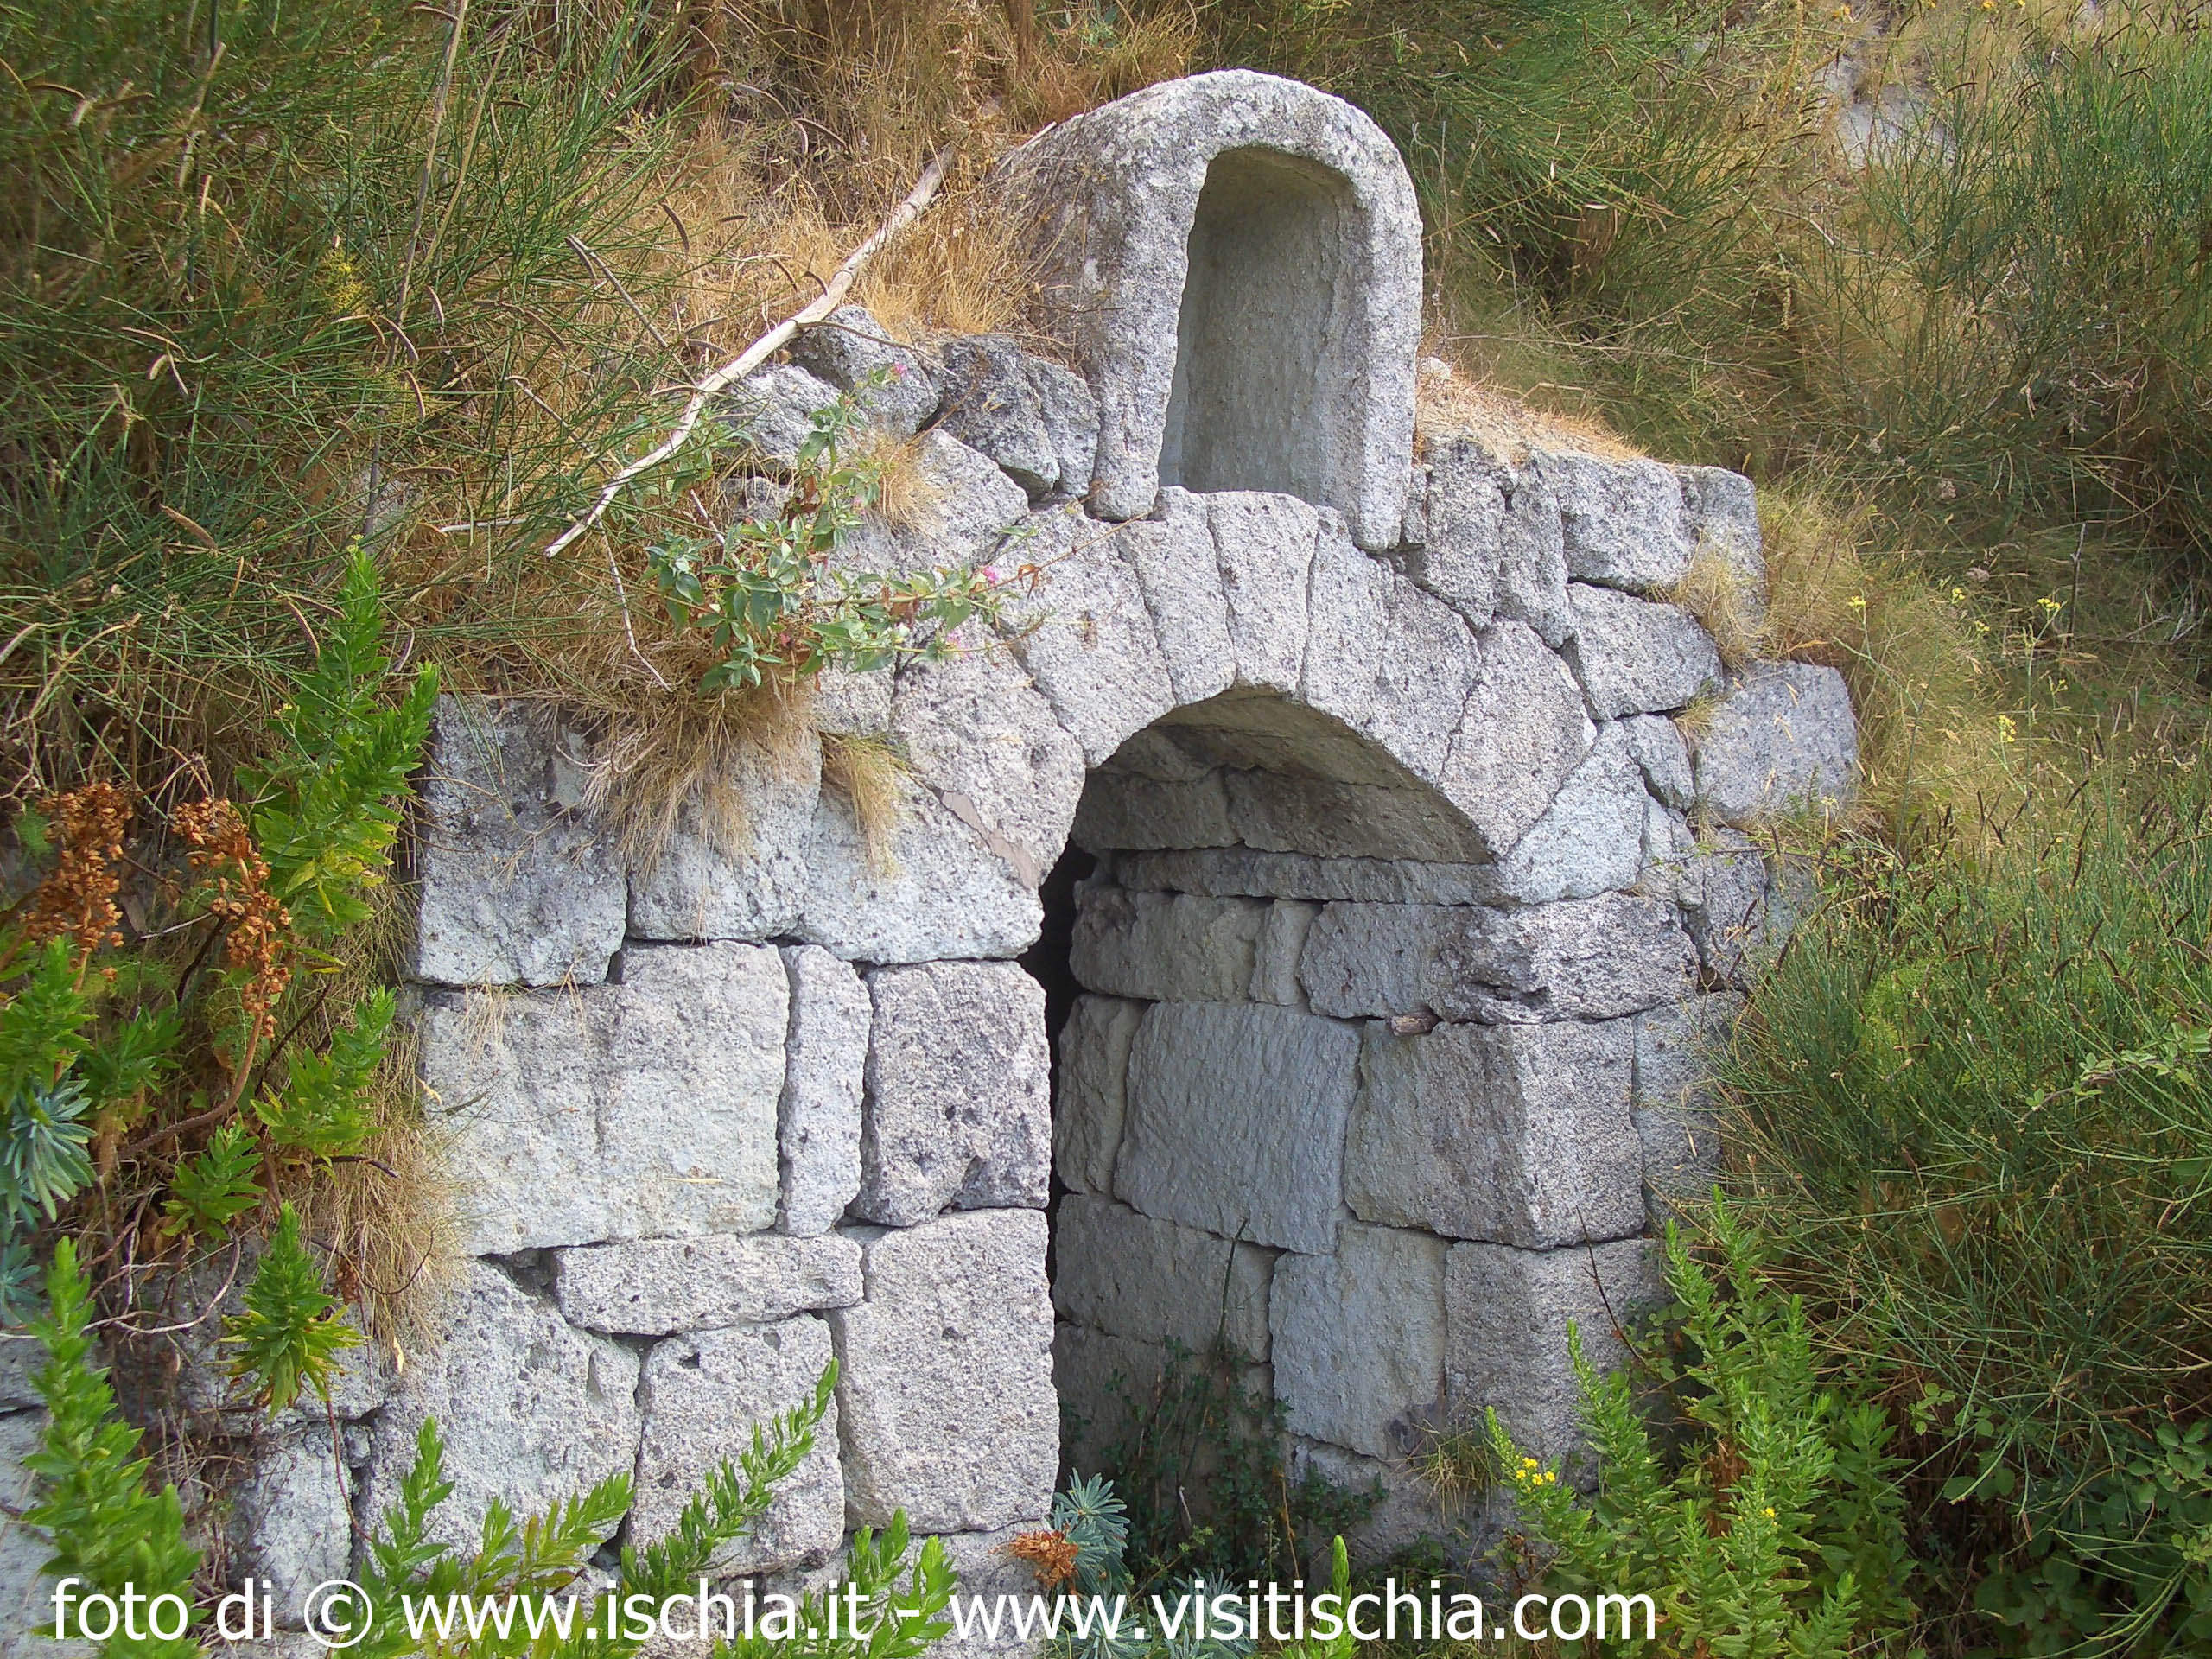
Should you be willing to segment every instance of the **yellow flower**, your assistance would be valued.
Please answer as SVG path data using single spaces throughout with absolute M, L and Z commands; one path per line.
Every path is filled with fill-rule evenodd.
M 1863 595 L 1855 594 L 1850 597 L 1848 603 L 1854 611 L 1864 612 L 1868 603 Z
M 2010 716 L 2000 714 L 1998 718 L 1999 732 L 2001 742 L 2010 744 L 2015 741 L 2017 730 L 2015 723 Z
M 1771 1519 L 1776 1518 L 1777 1511 L 1773 1507 L 1769 1506 L 1764 1508 L 1763 1512 L 1767 1518 Z

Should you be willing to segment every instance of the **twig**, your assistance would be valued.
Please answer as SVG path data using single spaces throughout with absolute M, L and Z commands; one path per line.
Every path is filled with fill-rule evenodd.
M 631 652 L 664 691 L 672 690 L 658 669 L 639 647 L 632 627 L 626 587 L 620 575 L 613 543 L 602 537 L 606 547 L 608 566 L 614 582 L 626 639 Z
M 588 272 L 602 277 L 611 284 L 639 323 L 664 352 L 668 346 L 667 340 L 622 283 L 610 266 L 575 235 L 570 234 L 565 239 Z
M 627 483 L 675 455 L 692 435 L 711 399 L 753 372 L 805 327 L 824 320 L 836 309 L 862 269 L 891 238 L 915 219 L 935 196 L 943 181 L 952 151 L 941 150 L 926 167 L 914 188 L 882 225 L 842 264 L 820 297 L 763 334 L 743 352 L 699 382 L 671 435 L 655 448 L 620 469 L 603 488 L 591 507 L 543 550 L 547 557 L 556 556 L 597 524 Z
M 420 233 L 437 160 L 438 149 L 458 54 L 466 25 L 469 0 L 459 0 L 451 17 L 451 29 L 433 102 L 429 130 L 408 241 L 399 297 L 394 314 L 394 322 L 404 325 L 416 255 L 421 251 Z

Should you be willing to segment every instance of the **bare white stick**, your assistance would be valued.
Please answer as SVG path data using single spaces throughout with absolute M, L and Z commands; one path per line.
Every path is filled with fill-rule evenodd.
M 792 315 L 697 384 L 672 432 L 656 448 L 623 467 L 611 477 L 590 508 L 543 550 L 547 557 L 557 556 L 585 534 L 600 520 L 627 483 L 675 455 L 696 428 L 710 400 L 752 372 L 806 327 L 823 321 L 839 306 L 863 267 L 900 231 L 912 223 L 931 202 L 940 187 L 952 151 L 940 151 L 925 168 L 915 187 L 877 230 L 844 260 L 817 300 Z

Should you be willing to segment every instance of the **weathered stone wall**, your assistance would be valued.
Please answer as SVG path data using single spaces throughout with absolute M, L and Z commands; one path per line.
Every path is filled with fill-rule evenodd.
M 1332 454 L 1369 455 L 1354 499 L 1148 486 L 1173 375 L 1155 340 L 1128 340 L 1102 441 L 1098 372 L 1079 377 L 1003 338 L 895 346 L 854 308 L 734 399 L 766 477 L 791 458 L 810 412 L 885 365 L 901 373 L 864 393 L 880 426 L 918 439 L 922 522 L 868 527 L 837 555 L 852 569 L 1029 564 L 1002 639 L 971 625 L 952 659 L 825 678 L 812 703 L 817 733 L 884 739 L 905 759 L 888 848 L 874 848 L 810 733 L 738 766 L 748 836 L 731 845 L 689 810 L 658 857 L 636 856 L 584 803 L 593 736 L 548 710 L 455 697 L 440 705 L 411 857 L 419 923 L 409 976 L 429 1111 L 447 1139 L 467 1252 L 434 1343 L 357 1354 L 336 1402 L 353 1517 L 322 1427 L 289 1425 L 302 1452 L 255 1486 L 239 1568 L 296 1575 L 386 1504 L 429 1415 L 447 1435 L 449 1536 L 472 1530 L 495 1495 L 527 1512 L 620 1471 L 638 1478 L 626 1536 L 650 1537 L 760 1415 L 797 1403 L 833 1355 L 841 1370 L 831 1432 L 727 1571 L 783 1578 L 823 1568 L 849 1530 L 904 1511 L 986 1585 L 1020 1578 L 997 1546 L 1045 1516 L 1062 1460 L 1062 1401 L 1099 1422 L 1104 1380 L 1156 1376 L 1166 1344 L 1225 1342 L 1287 1408 L 1297 1463 L 1393 1491 L 1365 1541 L 1382 1548 L 1437 1521 L 1396 1462 L 1421 1424 L 1495 1404 L 1531 1443 L 1560 1451 L 1572 1431 L 1567 1321 L 1605 1354 L 1609 1316 L 1647 1289 L 1649 1219 L 1669 1192 L 1704 1181 L 1713 1148 L 1697 1103 L 1698 1034 L 1724 1018 L 1788 908 L 1751 832 L 1770 817 L 1840 798 L 1854 761 L 1851 710 L 1832 671 L 1783 664 L 1728 671 L 1699 621 L 1664 597 L 1701 552 L 1725 561 L 1751 609 L 1764 594 L 1751 486 L 1734 474 L 1539 448 L 1511 456 L 1447 431 L 1408 451 L 1416 295 L 1389 287 L 1357 429 Z M 1236 118 L 1230 140 L 1345 168 L 1372 269 L 1398 275 L 1418 236 L 1402 169 L 1379 175 L 1371 124 L 1309 90 L 1248 78 L 1143 94 L 1147 122 Z M 1081 893 L 1071 968 L 1084 991 L 1061 1035 L 1056 1103 L 1042 990 L 1017 960 L 1040 932 L 1040 887 L 1071 840 L 1102 860 Z M 1100 280 L 1127 284 L 1189 226 L 1205 165 L 1176 173 L 1173 236 L 1090 201 L 1124 237 Z M 1124 332 L 1175 317 L 1173 291 L 1123 314 Z M 1110 317 L 1085 334 L 1091 364 L 1114 361 Z M 1702 705 L 1694 744 L 1669 716 Z

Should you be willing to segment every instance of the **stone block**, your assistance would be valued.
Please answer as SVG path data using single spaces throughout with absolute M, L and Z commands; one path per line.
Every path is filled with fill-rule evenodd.
M 917 575 L 941 566 L 971 567 L 988 563 L 1029 512 L 1029 495 L 992 461 L 940 428 L 923 432 L 912 450 L 913 512 L 896 526 L 874 516 L 849 535 L 829 558 L 830 569 L 845 573 Z
M 797 1235 L 822 1234 L 838 1223 L 858 1191 L 864 1077 L 874 1011 L 867 989 L 855 970 L 819 946 L 786 946 L 780 950 L 791 987 L 784 1085 L 778 1109 L 781 1193 L 777 1222 L 779 1231 Z
M 810 886 L 797 935 L 847 960 L 898 963 L 953 957 L 1013 957 L 1036 941 L 1041 923 L 1035 855 L 994 830 L 964 795 L 953 803 L 910 775 L 895 779 L 896 804 L 881 848 L 872 846 L 841 792 L 824 791 L 808 845 Z
M 1543 475 L 1558 502 L 1568 573 L 1580 581 L 1646 593 L 1662 590 L 1680 581 L 1688 569 L 1694 545 L 1684 524 L 1682 486 L 1669 467 L 1649 460 L 1615 461 L 1570 451 L 1539 451 L 1531 454 L 1523 470 Z
M 1055 1305 L 1063 1318 L 1122 1337 L 1158 1344 L 1173 1340 L 1194 1355 L 1207 1355 L 1219 1341 L 1246 1359 L 1262 1362 L 1268 1358 L 1268 1291 L 1274 1253 L 1180 1224 L 1145 1216 L 1103 1198 L 1072 1192 L 1059 1204 L 1055 1224 Z
M 1548 1461 L 1566 1456 L 1580 1444 L 1578 1389 L 1569 1355 L 1568 1325 L 1578 1329 L 1586 1357 L 1601 1372 L 1615 1368 L 1628 1357 L 1614 1325 L 1663 1300 L 1664 1287 L 1657 1248 L 1646 1240 L 1633 1239 L 1584 1249 L 1533 1251 L 1491 1243 L 1468 1243 L 1452 1246 L 1445 1273 L 1446 1389 L 1453 1414 L 1474 1421 L 1492 1407 L 1523 1451 Z
M 1345 1026 L 1283 1007 L 1170 1002 L 1149 1009 L 1131 1046 L 1125 1132 L 1116 1173 L 1115 1195 L 1149 1216 L 1181 1222 L 1226 1236 L 1292 1249 L 1322 1252 L 1332 1249 L 1341 1202 L 1341 1160 L 1358 1049 L 1358 1034 Z
M 1447 1245 L 1426 1234 L 1345 1223 L 1334 1255 L 1286 1255 L 1277 1262 L 1269 1307 L 1275 1383 L 1290 1432 L 1379 1458 L 1403 1455 L 1414 1422 L 1434 1413 L 1443 1395 L 1446 1338 L 1444 1294 Z
M 20 1517 L 35 1498 L 35 1479 L 22 1460 L 42 1446 L 46 1421 L 44 1412 L 34 1410 L 0 1414 L 0 1652 L 10 1659 L 79 1659 L 93 1652 L 92 1643 L 60 1643 L 52 1639 L 52 1583 L 41 1572 L 54 1552 L 46 1530 L 31 1527 Z
M 1348 899 L 1378 904 L 1461 905 L 1487 901 L 1496 896 L 1496 874 L 1491 866 L 1363 857 L 1328 857 L 1243 848 L 1193 849 L 1187 844 L 1175 850 L 1128 854 L 1116 860 L 1115 880 L 1131 891 L 1176 891 L 1210 896 L 1247 896 L 1318 901 Z
M 1679 728 L 1670 720 L 1654 715 L 1637 715 L 1618 722 L 1630 753 L 1642 772 L 1649 791 L 1668 807 L 1680 811 L 1689 808 L 1694 798 L 1694 784 L 1688 747 Z
M 1767 607 L 1766 577 L 1762 537 L 1753 485 L 1745 475 L 1715 467 L 1677 466 L 1675 470 L 1681 486 L 1684 501 L 1684 530 L 1698 554 L 1718 556 L 1734 575 L 1738 613 L 1746 623 L 1755 627 L 1764 621 Z
M 1458 863 L 1479 861 L 1486 855 L 1486 839 L 1451 802 L 1426 787 L 1389 787 L 1341 781 L 1290 772 L 1240 771 L 1225 774 L 1230 817 L 1239 842 L 1262 850 L 1338 858 L 1354 857 Z
M 772 946 L 718 944 L 696 946 L 637 945 L 625 952 L 621 982 L 573 992 L 431 1001 L 419 1020 L 423 1076 L 447 1135 L 470 1251 L 490 1254 L 615 1239 L 759 1230 L 774 1221 L 778 1194 L 777 1122 L 789 1000 L 784 968 Z
M 1062 1322 L 1056 1327 L 1052 1348 L 1054 1385 L 1061 1404 L 1064 1461 L 1070 1471 L 1079 1475 L 1106 1473 L 1116 1465 L 1114 1452 L 1126 1444 L 1139 1412 L 1154 1402 L 1168 1366 L 1165 1345 L 1114 1335 L 1091 1327 Z
M 1569 900 L 1515 910 L 1468 910 L 1465 926 L 1446 931 L 1435 962 L 1438 990 L 1430 1005 L 1441 1018 L 1501 1023 L 1617 1018 L 1678 999 L 1688 988 L 1695 957 L 1671 905 L 1640 895 L 1611 893 L 1588 899 Z
M 1080 800 L 1071 837 L 1077 845 L 1093 850 L 1224 847 L 1236 842 L 1238 835 L 1230 818 L 1229 800 L 1221 772 L 1211 770 L 1191 780 L 1164 780 L 1109 766 L 1094 773 Z
M 1018 1524 L 988 1531 L 943 1534 L 936 1536 L 957 1579 L 959 1595 L 995 1601 L 1001 1597 L 1030 1596 L 1038 1592 L 1034 1573 L 1026 1561 L 1007 1553 L 1008 1546 L 1023 1532 L 1035 1528 Z M 1005 1627 L 995 1640 L 980 1630 L 963 1639 L 957 1632 L 930 1645 L 931 1659 L 1028 1659 L 1040 1650 L 1035 1640 L 1024 1643 Z M 917 1535 L 909 1560 L 915 1559 L 929 1539 Z
M 1702 905 L 1703 881 L 1699 846 L 1684 815 L 1664 805 L 1655 798 L 1646 801 L 1643 870 L 1637 886 L 1641 893 L 1691 908 Z
M 1163 491 L 1155 518 L 1125 524 L 1115 538 L 1115 549 L 1135 574 L 1153 619 L 1179 705 L 1201 702 L 1228 689 L 1236 677 L 1236 658 L 1230 632 L 1230 614 L 1215 553 L 1206 499 L 1173 486 Z
M 1564 654 L 1580 678 L 1594 714 L 1603 721 L 1625 715 L 1679 709 L 1722 682 L 1722 667 L 1716 645 L 1695 617 L 1678 605 L 1639 599 L 1614 589 L 1576 582 L 1569 589 L 1575 629 Z
M 1643 1151 L 1643 1179 L 1656 1224 L 1669 1205 L 1709 1197 L 1720 1170 L 1720 1143 L 1711 1083 L 1716 1050 L 1725 1043 L 1745 1001 L 1741 996 L 1719 992 L 1637 1016 L 1635 1022 L 1634 1119 Z
M 1287 1472 L 1294 1484 L 1312 1474 L 1339 1491 L 1364 1496 L 1379 1494 L 1380 1501 L 1371 1512 L 1344 1533 L 1346 1546 L 1354 1565 L 1382 1567 L 1425 1546 L 1440 1546 L 1452 1563 L 1471 1562 L 1476 1554 L 1468 1537 L 1474 1507 L 1464 1498 L 1447 1498 L 1398 1457 L 1387 1459 L 1365 1457 L 1327 1443 L 1300 1439 L 1290 1445 Z M 1326 1543 L 1317 1543 L 1306 1567 L 1309 1582 L 1327 1573 L 1329 1553 Z
M 1629 1020 L 1494 1027 L 1451 1025 L 1422 1035 L 1395 1036 L 1380 1026 L 1369 1028 L 1345 1152 L 1345 1188 L 1351 1211 L 1364 1221 L 1532 1248 L 1625 1237 L 1643 1225 L 1639 1145 L 1630 1112 L 1633 1042 Z
M 1528 904 L 1542 904 L 1562 899 L 1586 899 L 1605 892 L 1627 889 L 1636 884 L 1643 864 L 1646 816 L 1649 803 L 1641 771 L 1630 756 L 1624 737 L 1615 726 L 1602 727 L 1592 751 L 1563 783 L 1547 811 L 1496 868 L 1492 887 L 1496 896 Z
M 573 1325 L 600 1332 L 656 1336 L 744 1325 L 767 1325 L 804 1312 L 852 1306 L 861 1297 L 859 1246 L 836 1234 L 800 1237 L 771 1235 L 636 1241 L 559 1250 L 555 1294 L 562 1315 Z
M 959 643 L 960 654 L 943 661 L 911 663 L 899 671 L 891 728 L 913 764 L 917 780 L 976 833 L 1032 891 L 1060 856 L 1087 774 L 1084 751 L 1059 724 L 1050 704 L 1007 651 L 971 626 Z
M 1043 1207 L 1048 1193 L 1051 1155 L 1050 1069 L 1045 1034 L 1043 988 L 1017 964 L 1007 963 L 941 963 L 878 969 L 867 976 L 874 1012 L 861 1151 L 861 1185 L 851 1209 L 856 1216 L 896 1226 L 912 1226 L 947 1208 Z
M 410 975 L 430 983 L 457 985 L 595 983 L 606 977 L 609 960 L 623 942 L 627 899 L 624 871 L 611 834 L 582 804 L 589 749 L 580 730 L 542 720 L 525 706 L 473 696 L 441 696 L 432 721 L 428 763 L 418 782 L 419 825 L 410 855 L 419 905 Z
M 1239 1001 L 1247 999 L 1257 958 L 1257 944 L 1268 908 L 1262 900 L 1134 892 L 1093 881 L 1079 890 L 1071 958 L 1071 967 L 1079 983 L 1097 992 L 1154 1001 Z
M 1313 923 L 1300 963 L 1300 978 L 1316 1012 L 1340 1017 L 1389 1017 L 1426 1010 L 1445 1020 L 1502 1024 L 1567 1019 L 1611 1019 L 1676 1000 L 1688 989 L 1696 956 L 1671 904 L 1640 895 L 1613 894 L 1514 909 L 1449 906 L 1330 904 Z
M 786 467 L 795 465 L 800 447 L 813 432 L 812 415 L 836 404 L 839 389 L 793 363 L 762 368 L 747 378 L 723 397 L 718 412 L 735 436 L 760 460 Z
M 951 340 L 944 349 L 943 428 L 999 465 L 1035 499 L 1055 493 L 1082 497 L 1090 489 L 1097 445 L 1098 410 L 1089 387 L 1071 372 L 1031 353 L 1006 336 L 982 335 Z
M 1353 546 L 1333 514 L 1324 512 L 1309 584 L 1308 632 L 1300 700 L 1372 741 L 1420 778 L 1439 777 L 1479 665 L 1472 634 L 1452 608 Z
M 310 1427 L 264 1439 L 256 1447 L 251 1471 L 232 1490 L 228 1533 L 235 1554 L 228 1577 L 235 1584 L 250 1576 L 266 1580 L 276 1618 L 296 1626 L 308 1592 L 327 1580 L 346 1577 L 352 1556 L 353 1516 L 349 1503 L 350 1470 L 341 1478 L 327 1427 Z
M 412 1353 L 399 1391 L 374 1421 L 365 1485 L 367 1513 L 379 1515 L 397 1503 L 424 1420 L 435 1418 L 445 1442 L 444 1474 L 454 1490 L 430 1518 L 431 1537 L 461 1548 L 474 1548 L 486 1509 L 497 1499 L 518 1515 L 530 1515 L 583 1493 L 610 1476 L 633 1472 L 639 1445 L 638 1357 L 613 1339 L 581 1332 L 566 1325 L 549 1302 L 530 1294 L 487 1262 L 463 1262 L 443 1305 L 438 1337 Z
M 48 1360 L 43 1343 L 26 1330 L 0 1327 L 0 1411 L 41 1407 L 44 1402 L 36 1387 L 35 1379 Z
M 860 393 L 855 401 L 872 425 L 898 440 L 911 437 L 938 411 L 940 391 L 931 364 L 922 353 L 891 338 L 865 307 L 849 304 L 836 308 L 824 321 L 803 331 L 789 347 L 791 361 L 843 391 Z
M 720 799 L 712 811 L 704 810 L 698 790 L 685 802 L 665 842 L 630 860 L 629 934 L 647 940 L 765 939 L 790 933 L 798 923 L 808 882 L 804 857 L 820 790 L 820 741 L 810 732 L 773 753 L 750 745 L 734 760 L 730 774 L 709 785 Z
M 751 1446 L 753 1427 L 809 1401 L 832 1357 L 829 1331 L 819 1319 L 802 1317 L 671 1338 L 656 1344 L 644 1363 L 638 1390 L 641 1427 L 629 1539 L 641 1547 L 671 1535 L 686 1504 L 724 1461 L 736 1459 Z M 828 1560 L 842 1542 L 845 1503 L 840 1465 L 837 1408 L 835 1402 L 815 1434 L 814 1445 L 748 1533 L 718 1549 L 709 1568 L 715 1573 L 750 1573 L 817 1566 Z
M 1048 1512 L 1058 1459 L 1058 1404 L 1051 1375 L 1052 1323 L 1046 1269 L 1048 1226 L 1041 1211 L 1020 1210 L 956 1213 L 897 1231 L 861 1230 L 867 1298 L 860 1306 L 829 1315 L 840 1368 L 838 1389 L 849 1525 L 882 1526 L 901 1508 L 917 1532 L 986 1530 L 1041 1518 Z
M 1847 800 L 1858 761 L 1857 732 L 1848 692 L 1840 673 L 1824 666 L 1794 663 L 1759 664 L 1748 671 L 1725 694 L 1697 740 L 1694 760 L 1698 798 L 1713 816 L 1738 827 L 1798 811 L 1835 812 Z
M 806 718 L 818 733 L 830 734 L 880 737 L 887 733 L 896 675 L 890 665 L 860 671 L 825 664 L 814 677 L 806 706 Z
M 1481 670 L 1468 700 L 1438 789 L 1473 824 L 1485 854 L 1495 856 L 1509 851 L 1544 813 L 1560 785 L 1589 751 L 1595 734 L 1580 688 L 1563 662 L 1525 625 L 1502 620 L 1479 635 Z
M 1140 1002 L 1085 995 L 1077 999 L 1059 1036 L 1059 1064 L 1053 1112 L 1054 1166 L 1062 1181 L 1077 1192 L 1109 1193 L 1125 1117 L 1128 1057 L 1145 1007 Z
M 1745 988 L 1777 950 L 1781 942 L 1770 925 L 1770 866 L 1756 844 L 1738 831 L 1724 826 L 1713 830 L 1696 846 L 1682 885 L 1681 900 L 1685 924 L 1707 976 L 1719 982 Z
M 1251 1000 L 1304 1010 L 1306 1001 L 1297 980 L 1297 969 L 1312 923 L 1319 912 L 1317 905 L 1286 899 L 1268 906 L 1255 946 L 1249 993 Z
M 1207 509 L 1236 668 L 1234 683 L 1293 696 L 1298 694 L 1307 638 L 1307 589 L 1319 525 L 1314 508 L 1292 496 L 1232 491 L 1209 497 Z
M 1112 545 L 1117 533 L 1069 505 L 1032 514 L 1022 557 L 1040 567 L 1033 587 L 1014 587 L 1007 593 L 1006 619 L 1016 655 L 1064 728 L 1078 741 L 1088 764 L 1097 765 L 1175 705 L 1168 670 L 1137 577 Z
M 1477 629 L 1487 626 L 1493 617 L 1525 624 L 1552 646 L 1562 643 L 1572 627 L 1567 593 L 1567 571 L 1558 501 L 1542 473 L 1514 468 L 1480 438 L 1449 432 L 1431 435 L 1427 445 L 1429 476 L 1427 536 L 1408 563 L 1408 571 L 1423 587 L 1451 603 Z

